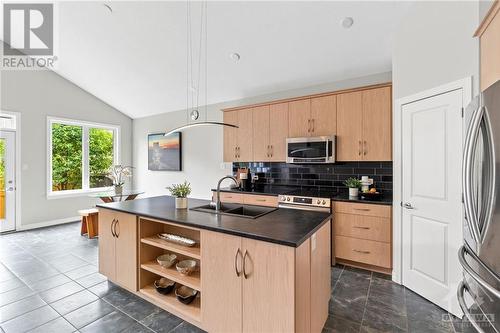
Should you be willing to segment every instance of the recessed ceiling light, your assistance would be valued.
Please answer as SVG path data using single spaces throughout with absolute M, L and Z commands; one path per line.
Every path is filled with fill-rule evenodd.
M 342 27 L 346 29 L 351 28 L 354 22 L 353 18 L 351 17 L 346 17 L 342 19 L 341 22 Z
M 240 59 L 241 58 L 239 54 L 237 53 L 231 53 L 229 56 L 229 58 L 235 62 L 238 62 Z

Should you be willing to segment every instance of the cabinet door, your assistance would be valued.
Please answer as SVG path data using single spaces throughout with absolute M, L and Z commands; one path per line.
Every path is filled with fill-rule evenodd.
M 117 220 L 115 229 L 117 237 L 116 238 L 116 282 L 131 291 L 137 291 L 137 224 L 137 217 L 134 215 L 122 213 L 116 213 L 116 220 Z
M 237 160 L 244 162 L 253 161 L 253 128 L 252 109 L 238 110 L 238 124 L 239 128 L 237 130 L 238 135 L 237 142 L 238 150 L 237 154 L 238 156 Z
M 295 263 L 294 248 L 260 241 L 242 238 L 243 250 L 248 252 L 244 264 L 247 278 L 243 277 L 243 332 L 294 332 L 295 309 L 293 300 L 288 298 L 295 293 Z
M 337 142 L 336 151 L 337 153 L 336 160 L 341 161 L 358 161 L 362 159 L 362 92 L 353 92 L 337 95 Z
M 336 133 L 337 110 L 336 109 L 336 95 L 328 96 L 314 98 L 311 99 L 312 136 L 328 136 L 335 135 Z
M 288 136 L 288 103 L 282 103 L 278 104 L 274 104 L 270 106 L 270 130 L 269 141 L 271 148 L 271 154 L 270 161 L 277 162 L 282 162 L 286 161 L 286 139 Z
M 392 132 L 391 87 L 384 87 L 363 91 L 362 93 L 363 107 L 362 105 L 363 115 L 363 160 L 370 161 L 388 161 L 392 160 Z
M 224 126 L 223 138 L 224 144 L 224 151 L 223 156 L 224 162 L 232 162 L 236 160 L 236 155 L 237 137 L 238 133 L 236 128 Z M 229 124 L 238 125 L 238 115 L 237 111 L 232 111 L 228 112 L 224 112 L 223 116 L 224 122 Z
M 331 226 L 329 221 L 328 223 L 322 226 L 311 238 L 311 324 L 311 332 L 322 332 L 322 329 L 328 317 L 328 305 L 331 293 L 330 252 Z
M 306 100 L 301 100 L 289 102 L 288 106 L 289 110 L 289 137 L 305 137 L 310 136 L 310 128 L 311 130 L 310 121 L 310 99 L 304 99 Z
M 269 106 L 268 105 L 264 106 L 258 107 L 252 109 L 253 123 L 253 161 L 266 161 L 270 159 L 270 142 L 269 138 L 270 132 L 270 115 Z
M 210 332 L 233 333 L 241 332 L 242 328 L 242 275 L 238 276 L 236 270 L 242 271 L 242 256 L 237 256 L 237 252 L 241 247 L 241 239 L 242 238 L 203 230 L 201 234 L 201 241 L 202 247 L 201 254 L 203 266 L 201 270 L 203 289 L 203 294 L 201 299 L 202 305 L 202 313 L 204 329 Z
M 112 281 L 116 281 L 115 250 L 115 238 L 112 233 L 112 227 L 114 226 L 115 216 L 115 212 L 110 210 L 99 208 L 98 222 L 99 238 L 99 245 L 98 249 L 99 255 L 99 272 Z

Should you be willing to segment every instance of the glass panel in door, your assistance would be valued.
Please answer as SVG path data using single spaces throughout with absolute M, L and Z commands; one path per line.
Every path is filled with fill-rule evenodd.
M 15 138 L 14 132 L 1 131 L 0 134 L 0 232 L 3 232 L 15 230 L 15 174 L 14 161 L 15 151 L 14 153 L 15 146 L 14 142 Z

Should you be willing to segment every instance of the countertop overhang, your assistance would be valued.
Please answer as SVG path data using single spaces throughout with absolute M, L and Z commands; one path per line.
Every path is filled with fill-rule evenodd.
M 97 204 L 97 207 L 114 210 L 147 218 L 176 223 L 183 225 L 269 242 L 292 247 L 298 247 L 313 234 L 332 218 L 330 213 L 281 208 L 256 219 L 194 211 L 189 209 L 207 204 L 211 201 L 196 199 L 188 199 L 188 209 L 176 209 L 174 197 L 168 196 L 155 197 L 119 202 Z

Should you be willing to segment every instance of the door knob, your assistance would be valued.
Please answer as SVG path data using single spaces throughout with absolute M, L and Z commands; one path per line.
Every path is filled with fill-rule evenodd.
M 414 209 L 414 208 L 411 203 L 407 202 L 403 204 L 403 207 L 406 209 Z
M 9 192 L 11 191 L 14 191 L 15 190 L 14 187 L 9 187 L 5 190 Z

